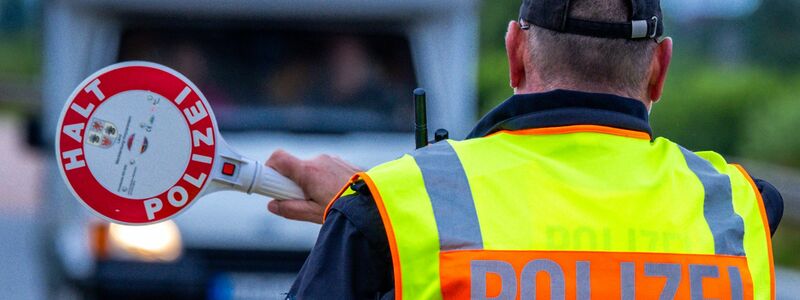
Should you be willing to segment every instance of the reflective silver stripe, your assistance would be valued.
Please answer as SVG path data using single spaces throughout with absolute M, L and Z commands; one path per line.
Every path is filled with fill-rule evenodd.
M 703 280 L 705 278 L 719 278 L 719 271 L 717 266 L 712 265 L 708 265 L 690 264 L 689 267 L 690 289 L 690 294 L 691 300 L 712 300 L 704 297 Z
M 743 245 L 744 227 L 743 219 L 735 213 L 733 206 L 732 192 L 730 179 L 727 175 L 719 173 L 710 163 L 689 150 L 681 147 L 681 150 L 684 156 L 688 166 L 700 180 L 704 188 L 705 197 L 704 202 L 704 215 L 712 233 L 714 239 L 715 253 L 721 255 L 730 255 L 745 256 Z
M 413 155 L 421 171 L 426 190 L 429 196 L 438 230 L 441 251 L 450 250 L 483 249 L 483 242 L 477 215 L 469 184 L 463 167 L 455 151 L 447 141 L 442 141 L 416 151 Z
M 620 264 L 621 272 L 621 300 L 635 300 L 636 287 L 635 282 L 635 267 L 634 263 L 630 262 L 624 262 Z
M 532 300 L 536 299 L 536 277 L 539 272 L 544 272 L 548 273 L 550 279 L 551 299 L 558 300 L 565 300 L 565 280 L 564 273 L 560 265 L 549 259 L 537 259 L 526 264 L 524 268 L 522 269 L 520 277 L 520 300 Z
M 731 300 L 742 300 L 744 297 L 743 287 L 741 274 L 737 266 L 728 266 L 728 274 L 730 279 L 731 291 Z
M 591 300 L 591 281 L 590 275 L 591 261 L 576 261 L 577 285 L 577 300 Z
M 666 277 L 667 280 L 658 300 L 668 300 L 675 299 L 675 296 L 680 285 L 681 277 L 681 264 L 652 263 L 645 263 L 645 276 L 652 277 L 661 276 Z
M 475 260 L 470 262 L 471 292 L 471 300 L 506 299 L 515 299 L 517 292 L 517 283 L 515 270 L 511 264 L 507 262 L 496 260 Z M 498 296 L 492 297 L 487 297 L 487 275 L 491 273 L 499 276 L 501 280 L 501 290 Z

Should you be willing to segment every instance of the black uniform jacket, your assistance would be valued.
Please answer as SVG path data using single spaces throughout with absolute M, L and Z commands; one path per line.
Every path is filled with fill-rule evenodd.
M 387 236 L 376 205 L 365 184 L 359 182 L 351 186 L 357 193 L 338 199 L 331 208 L 322 227 L 316 244 L 287 296 L 290 299 L 394 299 L 393 269 Z M 560 90 L 546 93 L 518 95 L 513 96 L 484 117 L 467 138 L 482 137 L 497 131 L 575 125 L 599 125 L 651 133 L 646 107 L 639 101 L 613 95 Z M 774 233 L 783 215 L 783 200 L 776 188 L 764 180 L 754 179 L 764 202 L 771 232 Z

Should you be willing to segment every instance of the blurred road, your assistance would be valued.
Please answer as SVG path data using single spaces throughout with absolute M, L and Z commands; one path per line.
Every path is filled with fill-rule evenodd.
M 36 222 L 40 196 L 38 185 L 43 166 L 39 153 L 33 153 L 24 143 L 23 131 L 15 120 L 8 116 L 0 115 L 0 299 L 41 299 L 45 298 L 42 266 L 40 260 L 38 230 Z
M 776 299 L 780 300 L 787 299 L 800 299 L 800 274 L 798 271 L 785 269 L 781 268 L 776 268 Z

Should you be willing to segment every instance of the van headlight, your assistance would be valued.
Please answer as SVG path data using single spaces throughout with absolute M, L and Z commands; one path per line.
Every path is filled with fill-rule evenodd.
M 122 259 L 130 259 L 151 262 L 168 262 L 176 260 L 180 257 L 182 250 L 182 243 L 179 229 L 173 221 L 166 221 L 164 222 L 141 226 L 132 226 L 116 224 L 112 223 L 108 225 L 107 232 L 107 239 L 106 243 L 108 247 L 104 250 L 109 258 Z

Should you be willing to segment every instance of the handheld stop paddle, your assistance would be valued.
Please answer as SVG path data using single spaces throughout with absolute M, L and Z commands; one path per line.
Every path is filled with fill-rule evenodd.
M 90 76 L 76 88 L 69 98 L 61 114 L 57 132 L 55 149 L 62 176 L 73 194 L 83 204 L 101 217 L 112 222 L 133 225 L 151 224 L 172 218 L 186 209 L 198 198 L 217 191 L 230 190 L 259 194 L 280 199 L 305 199 L 303 192 L 296 184 L 260 162 L 240 155 L 228 146 L 219 133 L 214 115 L 208 102 L 199 89 L 183 75 L 165 66 L 147 62 L 125 62 L 108 66 Z

